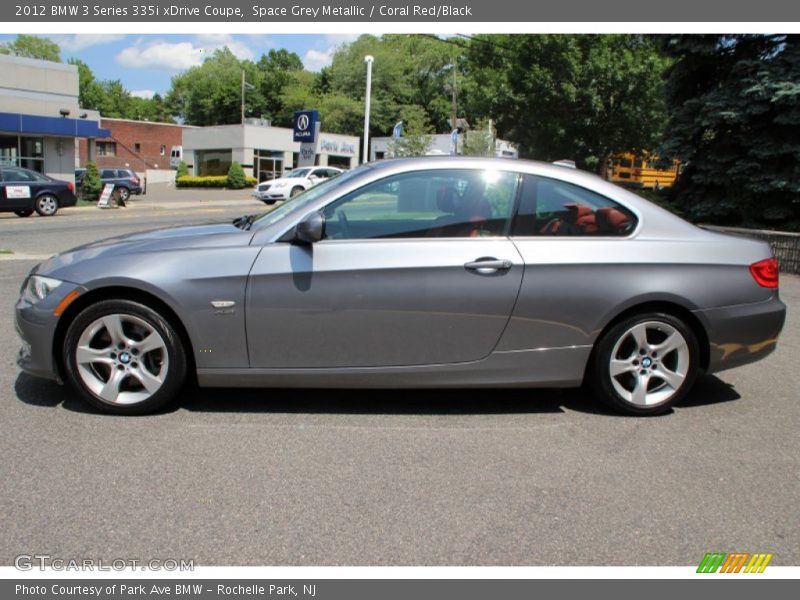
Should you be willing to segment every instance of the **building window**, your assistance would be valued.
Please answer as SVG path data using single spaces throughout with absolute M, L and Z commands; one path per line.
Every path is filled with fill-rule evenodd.
M 116 142 L 96 142 L 96 156 L 116 156 Z
M 229 149 L 225 150 L 199 150 L 195 151 L 195 163 L 199 177 L 200 176 L 227 175 L 229 169 L 232 162 L 232 150 Z
M 43 138 L 36 137 L 16 136 L 6 136 L 0 135 L 0 166 L 5 166 L 10 167 L 17 166 L 33 170 L 42 173 L 44 172 L 44 143 Z
M 141 144 L 139 143 L 134 143 L 134 152 L 138 154 L 139 153 L 141 152 Z
M 160 148 L 160 156 L 165 156 L 166 154 L 166 147 L 165 145 L 161 145 Z

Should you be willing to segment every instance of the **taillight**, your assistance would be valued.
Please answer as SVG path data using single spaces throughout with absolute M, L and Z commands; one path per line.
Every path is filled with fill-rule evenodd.
M 67 182 L 67 187 L 69 191 L 74 193 L 74 184 L 71 182 Z
M 769 258 L 752 264 L 749 268 L 752 276 L 759 285 L 766 288 L 778 288 L 779 284 L 779 276 L 778 263 L 775 258 Z

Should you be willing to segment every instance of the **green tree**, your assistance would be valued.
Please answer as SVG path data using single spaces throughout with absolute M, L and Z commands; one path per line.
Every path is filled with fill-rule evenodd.
M 320 87 L 349 98 L 360 105 L 363 112 L 366 79 L 365 54 L 374 56 L 372 87 L 372 106 L 370 126 L 370 135 L 387 135 L 397 121 L 397 117 L 407 108 L 414 107 L 424 113 L 426 121 L 437 131 L 449 131 L 450 108 L 451 104 L 449 86 L 452 79 L 452 68 L 459 54 L 458 49 L 439 40 L 423 36 L 405 35 L 386 35 L 379 37 L 364 34 L 355 41 L 336 50 L 330 68 L 323 71 L 319 77 Z M 360 128 L 347 133 L 360 134 Z
M 389 153 L 394 157 L 409 157 L 426 155 L 430 148 L 433 140 L 431 133 L 431 127 L 423 110 L 417 107 L 406 107 L 401 114 L 403 122 L 403 135 L 399 138 L 392 138 L 389 144 Z
M 291 125 L 291 117 L 287 120 L 283 97 L 284 89 L 296 79 L 292 75 L 303 71 L 303 65 L 299 56 L 295 53 L 282 49 L 272 49 L 266 54 L 262 55 L 256 65 L 260 73 L 260 103 L 254 108 L 258 113 L 272 119 L 276 125 L 287 126 Z
M 229 168 L 227 176 L 227 187 L 233 189 L 243 189 L 246 185 L 246 178 L 245 173 L 240 163 L 234 160 Z
M 82 196 L 87 199 L 96 200 L 99 196 L 103 186 L 97 165 L 95 161 L 89 160 L 86 165 L 86 171 L 84 175 L 82 186 Z
M 488 157 L 495 156 L 496 151 L 495 147 L 496 133 L 491 119 L 481 119 L 477 123 L 475 128 L 470 129 L 466 132 L 464 142 L 462 146 L 462 154 L 466 156 L 477 156 Z
M 188 124 L 203 126 L 239 123 L 241 119 L 241 78 L 244 70 L 247 83 L 254 87 L 246 89 L 246 104 L 249 114 L 258 114 L 258 108 L 264 105 L 261 91 L 263 74 L 256 64 L 251 61 L 241 61 L 226 47 L 217 50 L 199 66 L 193 67 L 173 78 L 166 100 L 170 113 L 180 117 Z
M 78 68 L 79 90 L 79 103 L 81 107 L 93 110 L 100 110 L 103 104 L 105 92 L 101 83 L 95 77 L 90 67 L 84 62 L 78 59 L 69 59 L 69 64 L 74 65 Z
M 676 61 L 668 71 L 667 85 L 669 116 L 663 147 L 665 156 L 680 158 L 687 165 L 673 190 L 673 197 L 693 220 L 800 228 L 800 207 L 797 202 L 800 189 L 800 35 L 681 35 L 662 38 L 662 48 Z
M 0 44 L 0 54 L 10 54 L 23 57 L 45 60 L 55 62 L 61 62 L 60 47 L 50 39 L 33 35 L 19 34 L 15 40 L 4 44 Z
M 176 174 L 176 180 L 181 177 L 189 176 L 188 166 L 182 159 L 177 167 Z
M 658 51 L 654 39 L 638 35 L 480 35 L 473 38 L 468 45 L 462 98 L 472 119 L 487 117 L 495 119 L 499 136 L 518 143 L 522 154 L 543 160 L 572 159 L 581 167 L 603 172 L 612 152 L 652 150 L 658 145 L 665 120 L 662 73 L 669 62 Z

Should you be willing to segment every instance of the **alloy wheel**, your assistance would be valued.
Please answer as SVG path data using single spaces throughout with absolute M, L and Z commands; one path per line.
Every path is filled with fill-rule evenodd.
M 687 379 L 690 367 L 690 352 L 688 342 L 678 329 L 667 323 L 659 321 L 645 321 L 634 325 L 625 331 L 617 340 L 611 352 L 608 368 L 613 388 L 622 399 L 635 406 L 648 407 L 669 401 L 679 390 Z
M 78 374 L 86 387 L 99 398 L 108 404 L 123 405 L 139 403 L 148 399 L 163 386 L 169 370 L 169 357 L 166 343 L 160 334 L 146 321 L 136 316 L 127 314 L 109 314 L 95 320 L 84 329 L 79 338 L 75 353 Z

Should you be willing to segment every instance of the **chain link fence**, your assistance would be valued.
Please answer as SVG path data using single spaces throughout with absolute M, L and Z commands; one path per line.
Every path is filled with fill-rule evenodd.
M 702 226 L 709 230 L 762 240 L 769 243 L 775 256 L 778 260 L 780 271 L 785 273 L 800 274 L 800 233 L 760 230 L 730 227 L 708 226 Z

